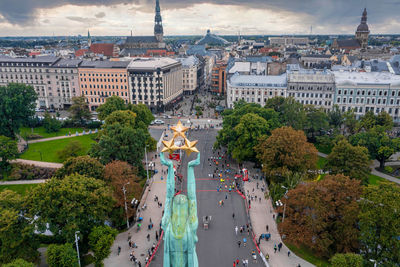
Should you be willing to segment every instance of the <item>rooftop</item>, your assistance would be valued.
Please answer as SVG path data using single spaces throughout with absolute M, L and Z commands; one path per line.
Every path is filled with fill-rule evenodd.
M 189 67 L 199 64 L 199 59 L 194 56 L 190 56 L 186 58 L 176 58 L 176 60 L 180 61 L 182 65 L 182 66 L 187 67 Z
M 125 68 L 129 65 L 130 61 L 106 61 L 99 60 L 95 61 L 83 61 L 80 66 L 82 68 Z
M 207 34 L 199 40 L 196 44 L 199 45 L 206 45 L 204 44 L 213 45 L 227 45 L 229 42 L 226 40 L 214 34 L 211 34 L 210 30 L 207 30 Z
M 174 65 L 179 64 L 179 61 L 176 60 L 171 58 L 165 57 L 161 57 L 163 58 L 136 58 L 132 60 L 128 66 L 128 69 L 136 69 L 149 70 L 153 70 L 159 68 L 163 68 Z
M 82 60 L 78 59 L 60 59 L 60 60 L 56 62 L 56 63 L 52 65 L 52 67 L 65 68 L 74 68 L 79 67 L 80 63 L 81 65 Z
M 365 85 L 372 84 L 388 85 L 395 86 L 400 86 L 400 76 L 389 73 L 375 72 L 362 72 L 340 71 L 334 71 L 336 82 L 337 85 L 352 85 L 352 86 L 356 85 L 365 84 Z
M 286 87 L 287 83 L 286 76 L 286 74 L 278 75 L 280 76 L 270 75 L 267 76 L 263 75 L 241 75 L 235 74 L 229 79 L 228 83 L 233 86 L 241 86 L 262 87 Z
M 5 56 L 0 56 L 0 62 L 20 63 L 53 63 L 55 62 L 60 58 L 55 56 L 51 56 L 45 55 L 47 56 L 26 57 L 21 58 L 17 58 Z

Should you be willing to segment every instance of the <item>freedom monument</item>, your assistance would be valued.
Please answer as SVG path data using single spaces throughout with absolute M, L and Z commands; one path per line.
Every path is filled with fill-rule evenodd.
M 177 125 L 170 128 L 174 131 L 172 140 L 167 141 L 163 141 L 164 147 L 160 155 L 160 160 L 163 165 L 168 166 L 168 172 L 166 184 L 166 196 L 164 214 L 162 220 L 162 228 L 164 232 L 164 250 L 163 267 L 198 267 L 198 261 L 196 251 L 196 244 L 198 240 L 196 232 L 198 227 L 196 188 L 194 172 L 194 166 L 200 165 L 200 154 L 196 147 L 197 141 L 190 141 L 186 138 L 185 133 L 189 128 L 182 125 L 180 120 Z M 182 194 L 175 195 L 175 177 L 173 163 L 172 161 L 164 157 L 164 152 L 172 153 L 176 150 L 185 150 L 189 156 L 192 152 L 197 152 L 197 158 L 188 163 L 187 178 L 187 196 Z M 175 140 L 181 138 L 184 140 L 184 146 L 179 146 L 175 145 Z

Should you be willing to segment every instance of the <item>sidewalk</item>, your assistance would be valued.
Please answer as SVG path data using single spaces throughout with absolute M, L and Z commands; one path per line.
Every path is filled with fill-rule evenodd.
M 12 163 L 20 163 L 29 165 L 33 165 L 38 167 L 49 168 L 57 169 L 62 167 L 64 165 L 61 163 L 55 163 L 49 162 L 37 161 L 21 159 L 16 159 L 9 162 Z
M 2 181 L 1 180 L 0 185 L 10 185 L 27 184 L 33 184 L 44 183 L 48 180 L 44 179 L 39 179 L 35 180 L 24 180 L 8 181 Z
M 308 267 L 315 266 L 296 255 L 291 251 L 290 257 L 286 256 L 289 250 L 283 242 L 282 242 L 281 237 L 277 229 L 277 225 L 273 217 L 274 212 L 271 201 L 270 199 L 265 199 L 264 194 L 261 190 L 261 186 L 266 187 L 264 182 L 260 180 L 250 179 L 250 181 L 244 183 L 244 186 L 246 194 L 246 201 L 248 201 L 248 196 L 257 196 L 257 198 L 261 197 L 261 203 L 259 200 L 255 201 L 251 201 L 250 216 L 254 234 L 255 234 L 257 239 L 261 234 L 266 233 L 266 225 L 268 225 L 271 238 L 269 241 L 261 240 L 260 248 L 264 255 L 269 254 L 269 264 L 271 267 L 292 266 L 298 266 L 299 263 L 303 267 Z M 274 244 L 278 245 L 281 241 L 283 245 L 281 251 L 274 253 Z M 259 183 L 259 189 L 257 189 L 257 180 Z M 254 187 L 254 193 L 252 192 Z M 277 216 L 276 212 L 274 216 Z
M 163 207 L 159 208 L 158 203 L 153 200 L 156 194 L 160 202 L 164 204 L 166 189 L 165 182 L 166 174 L 162 174 L 162 170 L 166 171 L 167 167 L 161 165 L 158 155 L 156 159 L 154 158 L 155 152 L 151 152 L 148 156 L 149 161 L 155 162 L 155 168 L 159 172 L 152 177 L 149 177 L 150 183 L 143 195 L 140 205 L 141 208 L 145 202 L 147 206 L 145 210 L 140 212 L 140 216 L 143 217 L 143 220 L 141 228 L 139 232 L 137 232 L 137 224 L 131 225 L 129 230 L 119 234 L 116 238 L 112 247 L 110 256 L 104 260 L 104 266 L 130 267 L 135 266 L 134 263 L 129 260 L 129 255 L 132 250 L 128 244 L 128 233 L 130 233 L 132 242 L 133 240 L 139 248 L 134 249 L 134 256 L 141 262 L 141 266 L 145 267 L 145 259 L 148 254 L 148 249 L 152 247 L 153 243 L 157 244 L 155 233 L 160 230 L 160 224 L 162 216 Z M 150 218 L 152 221 L 154 226 L 152 230 L 147 230 Z M 119 245 L 121 248 L 121 252 L 118 257 L 117 253 Z M 150 241 L 147 240 L 147 235 L 150 234 Z M 160 251 L 155 255 L 160 255 Z M 162 176 L 164 179 L 160 180 Z
M 84 133 L 86 134 L 80 133 L 77 134 L 79 135 L 73 134 L 67 136 L 65 135 L 59 136 L 46 138 L 31 140 L 27 141 L 28 144 L 31 144 L 36 143 L 49 141 L 61 139 L 77 137 L 78 136 L 89 135 L 89 133 L 88 131 Z M 92 131 L 92 135 L 94 132 L 95 131 Z

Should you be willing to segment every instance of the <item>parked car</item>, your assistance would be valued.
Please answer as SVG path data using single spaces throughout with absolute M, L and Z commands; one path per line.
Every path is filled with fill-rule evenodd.
M 154 119 L 154 124 L 160 125 L 164 124 L 164 121 L 160 120 L 161 119 L 156 119 L 155 121 Z

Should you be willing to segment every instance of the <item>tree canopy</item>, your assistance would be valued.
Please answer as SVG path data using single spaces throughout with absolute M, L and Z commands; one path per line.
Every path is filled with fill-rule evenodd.
M 73 247 L 72 243 L 68 243 L 64 244 L 51 244 L 47 249 L 46 255 L 47 257 L 47 262 L 49 266 L 50 267 L 77 267 L 79 266 L 77 254 L 76 250 Z
M 5 171 L 9 170 L 10 165 L 8 161 L 17 157 L 19 153 L 18 150 L 17 142 L 10 138 L 5 136 L 0 136 L 0 159 L 1 157 L 0 166 L 0 171 Z
M 46 229 L 46 225 L 48 222 L 50 231 L 56 236 L 67 242 L 74 242 L 74 233 L 79 230 L 84 236 L 88 235 L 90 231 L 94 226 L 103 224 L 107 217 L 114 203 L 109 189 L 104 182 L 94 178 L 89 178 L 85 176 L 77 174 L 73 174 L 60 179 L 53 178 L 44 183 L 34 188 L 29 195 L 27 203 L 31 216 L 37 216 L 36 222 L 38 229 L 42 231 Z
M 58 169 L 55 176 L 59 178 L 70 175 L 76 173 L 90 177 L 103 180 L 104 170 L 104 166 L 96 159 L 86 155 L 87 156 L 82 156 L 70 158 L 65 161 L 62 168 Z
M 305 109 L 303 105 L 295 100 L 293 97 L 286 97 L 288 98 L 280 97 L 275 97 L 267 100 L 265 107 L 273 109 L 279 114 L 279 120 L 282 125 L 289 126 L 293 128 L 298 130 L 302 130 L 305 128 L 307 121 L 307 117 Z
M 352 146 L 346 139 L 342 139 L 336 144 L 327 158 L 327 162 L 324 169 L 329 170 L 331 174 L 343 174 L 351 178 L 358 179 L 366 183 L 370 172 L 371 171 L 369 167 L 370 163 L 368 151 L 365 147 L 357 146 Z
M 90 120 L 92 115 L 91 114 L 88 104 L 84 96 L 81 96 L 77 97 L 72 97 L 72 104 L 69 110 L 71 117 L 71 119 L 75 122 L 81 124 L 79 125 L 84 125 L 86 121 Z
M 51 117 L 51 116 L 47 111 L 44 116 L 43 125 L 43 126 L 48 134 L 49 133 L 57 132 L 60 130 L 61 126 L 61 122 L 55 118 Z
M 299 184 L 295 189 L 287 191 L 287 199 L 283 197 L 282 202 L 286 204 L 286 216 L 284 222 L 279 225 L 280 232 L 286 235 L 289 240 L 298 245 L 304 245 L 312 250 L 321 256 L 330 257 L 337 253 L 355 252 L 358 248 L 358 234 L 357 223 L 359 206 L 357 201 L 360 197 L 362 192 L 360 181 L 352 179 L 342 175 L 332 176 L 328 175 L 322 180 Z
M 22 84 L 11 83 L 6 86 L 0 86 L 0 135 L 8 136 L 9 137 L 14 138 L 19 131 L 20 127 L 28 123 L 29 119 L 35 115 L 35 102 L 37 99 L 37 95 L 32 86 L 29 86 Z
M 120 110 L 124 110 L 126 109 L 126 105 L 124 101 L 121 97 L 117 96 L 112 96 L 107 98 L 105 103 L 99 106 L 96 110 L 96 111 L 98 114 L 98 119 L 103 120 L 105 120 L 107 116 L 114 112 L 115 111 Z
M 95 261 L 95 266 L 103 266 L 102 261 L 110 255 L 111 251 L 110 249 L 118 232 L 118 231 L 108 226 L 95 226 L 89 235 L 89 245 L 94 253 Z
M 7 264 L 3 264 L 2 267 L 35 267 L 36 265 L 34 263 L 25 261 L 26 260 L 21 259 L 17 259 Z
M 135 113 L 136 115 L 137 128 L 138 127 L 140 127 L 146 129 L 154 119 L 154 117 L 149 108 L 144 104 L 128 104 L 128 109 Z
M 330 259 L 331 265 L 333 267 L 363 267 L 363 259 L 361 255 L 353 253 L 347 253 L 343 254 L 339 253 L 337 254 L 336 254 Z
M 282 127 L 272 131 L 271 136 L 260 139 L 259 145 L 255 147 L 257 153 L 257 157 L 263 165 L 263 171 L 269 178 L 271 181 L 280 182 L 287 172 L 297 173 L 307 173 L 311 170 L 312 171 L 316 170 L 316 165 L 318 157 L 316 148 L 310 143 L 308 143 L 304 132 L 300 130 L 295 130 L 290 127 Z
M 134 128 L 135 126 L 136 118 L 136 114 L 129 110 L 118 110 L 113 112 L 108 116 L 106 117 L 105 122 L 105 127 L 112 124 L 119 123 L 120 125 Z

